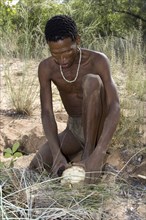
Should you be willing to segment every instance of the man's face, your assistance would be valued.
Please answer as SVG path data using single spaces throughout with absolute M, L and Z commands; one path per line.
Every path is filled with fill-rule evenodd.
M 78 49 L 77 48 L 78 42 L 78 38 L 76 41 L 72 41 L 72 39 L 70 38 L 66 38 L 63 40 L 59 40 L 56 42 L 52 42 L 54 41 L 48 42 L 48 43 L 52 56 L 57 64 L 62 66 L 62 68 L 66 68 L 70 67 L 73 63 L 76 57 Z

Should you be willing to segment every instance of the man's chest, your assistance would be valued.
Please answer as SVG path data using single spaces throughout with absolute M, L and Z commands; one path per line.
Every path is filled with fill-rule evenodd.
M 94 69 L 90 66 L 82 66 L 82 68 L 79 72 L 79 73 L 74 72 L 69 70 L 67 71 L 62 71 L 62 73 L 59 71 L 56 72 L 53 77 L 52 80 L 57 87 L 60 92 L 67 93 L 82 93 L 83 87 L 83 83 L 86 76 L 91 73 L 93 74 L 97 74 Z

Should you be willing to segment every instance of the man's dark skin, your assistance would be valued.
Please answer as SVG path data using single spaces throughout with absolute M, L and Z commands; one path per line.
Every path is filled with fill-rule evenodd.
M 75 78 L 79 61 L 79 52 L 78 47 L 80 44 L 80 37 L 78 36 L 73 42 L 71 38 L 67 38 L 53 42 L 54 41 L 47 42 L 52 56 L 46 59 L 40 63 L 38 73 L 40 85 L 41 112 L 43 128 L 48 142 L 39 150 L 29 167 L 40 166 L 37 157 L 40 157 L 46 165 L 45 167 L 49 172 L 51 166 L 51 171 L 54 175 L 58 175 L 58 171 L 62 167 L 68 168 L 68 161 L 76 162 L 79 165 L 83 166 L 86 172 L 86 183 L 95 183 L 100 175 L 102 170 L 107 149 L 118 124 L 120 112 L 119 101 L 115 84 L 112 78 L 108 59 L 104 54 L 85 49 L 81 49 L 82 56 L 79 74 L 76 81 L 72 83 L 69 83 L 64 80 L 61 75 L 59 65 L 61 65 L 65 78 L 72 81 Z M 72 117 L 81 117 L 82 119 L 85 141 L 85 145 L 82 147 L 80 143 L 67 127 L 62 133 L 58 134 L 56 121 L 53 110 L 52 97 L 51 81 L 56 85 L 59 91 L 61 99 L 68 115 Z

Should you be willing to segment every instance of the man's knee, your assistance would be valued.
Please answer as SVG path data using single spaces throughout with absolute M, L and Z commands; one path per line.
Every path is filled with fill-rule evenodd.
M 95 91 L 100 92 L 101 88 L 103 85 L 102 81 L 100 77 L 100 76 L 92 74 L 89 74 L 85 75 L 85 76 L 83 80 L 82 87 L 83 85 L 83 92 L 84 90 L 87 94 L 89 93 L 93 93 Z
M 29 166 L 30 170 L 31 169 L 37 170 L 41 172 L 45 169 L 48 171 L 49 169 L 50 171 L 50 164 L 54 163 L 52 162 L 52 158 L 50 150 L 48 143 L 47 141 L 40 149 L 36 154 L 32 160 Z
M 39 156 L 38 152 L 34 157 L 30 163 L 28 168 L 31 170 L 35 170 L 39 172 L 39 173 L 43 171 L 44 169 L 44 165 L 43 160 L 41 156 L 40 154 Z

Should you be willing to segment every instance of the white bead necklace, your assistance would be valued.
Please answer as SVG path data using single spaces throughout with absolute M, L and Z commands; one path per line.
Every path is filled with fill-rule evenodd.
M 63 78 L 66 82 L 71 83 L 75 82 L 77 80 L 79 73 L 79 72 L 81 61 L 82 56 L 81 55 L 81 50 L 82 49 L 78 48 L 79 50 L 79 54 L 80 52 L 79 56 L 79 60 L 76 74 L 75 78 L 72 80 L 68 80 L 66 79 L 62 70 L 61 64 L 60 67 L 60 72 Z

